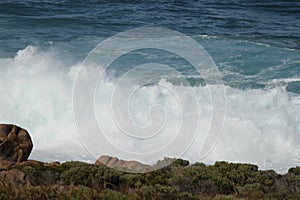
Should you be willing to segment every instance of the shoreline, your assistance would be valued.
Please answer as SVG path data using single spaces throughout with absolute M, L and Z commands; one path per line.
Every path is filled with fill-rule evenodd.
M 94 157 L 91 155 L 87 154 L 83 154 L 79 155 L 74 153 L 69 153 L 63 154 L 59 152 L 54 152 L 42 150 L 37 150 L 33 149 L 28 159 L 31 160 L 38 160 L 42 162 L 52 162 L 57 161 L 61 163 L 71 161 L 76 161 L 83 162 L 91 164 L 95 163 L 98 158 Z M 229 163 L 242 164 L 248 164 L 257 165 L 259 170 L 265 171 L 268 170 L 273 170 L 277 173 L 281 175 L 287 174 L 289 169 L 295 167 L 300 166 L 300 163 L 295 162 L 295 164 L 290 164 L 286 166 L 279 165 L 279 167 L 266 166 L 262 166 L 261 164 L 254 162 L 241 161 L 221 160 L 216 160 L 215 162 L 195 161 L 191 161 L 190 159 L 184 158 L 180 158 L 183 159 L 188 160 L 191 164 L 199 162 L 203 162 L 206 166 L 212 165 L 216 162 L 224 161 Z M 156 163 L 154 162 L 145 163 L 141 161 L 138 161 L 144 164 L 152 165 Z

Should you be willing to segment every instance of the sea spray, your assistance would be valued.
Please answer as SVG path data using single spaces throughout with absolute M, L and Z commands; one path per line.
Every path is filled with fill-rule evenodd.
M 35 150 L 65 154 L 88 154 L 82 146 L 76 133 L 72 112 L 72 91 L 75 78 L 81 63 L 70 66 L 66 65 L 62 59 L 57 59 L 54 53 L 50 51 L 41 51 L 37 46 L 29 46 L 23 50 L 20 50 L 14 58 L 0 59 L 1 66 L 0 83 L 1 96 L 0 103 L 0 122 L 15 123 L 29 130 L 32 136 Z M 299 95 L 285 91 L 285 87 L 279 85 L 274 87 L 257 89 L 238 89 L 226 85 L 227 111 L 226 121 L 221 138 L 214 150 L 203 162 L 211 163 L 217 160 L 225 160 L 241 162 L 249 162 L 257 164 L 262 168 L 272 168 L 280 172 L 285 172 L 287 168 L 298 163 L 300 156 L 300 149 L 299 145 L 300 137 L 299 113 L 300 101 Z M 207 128 L 205 122 L 209 122 L 211 107 L 205 86 L 196 86 L 201 87 L 197 96 L 202 105 L 209 105 L 201 107 L 200 115 L 194 115 L 184 112 L 182 120 L 188 122 L 191 117 L 200 117 L 202 122 L 202 128 Z M 171 97 L 166 93 L 159 91 L 155 85 L 144 88 L 139 94 L 139 98 L 154 102 L 159 100 L 171 109 L 173 105 Z M 193 162 L 198 161 L 199 142 L 197 139 L 185 156 Z M 103 116 L 110 110 L 101 107 L 101 95 L 97 100 L 97 112 Z M 110 76 L 103 88 L 109 92 L 114 85 L 114 80 Z M 184 94 L 185 86 L 179 85 L 172 85 Z M 144 107 L 135 107 L 137 113 L 144 113 Z M 144 162 L 151 163 L 161 158 L 154 158 Z M 33 159 L 44 160 L 41 156 Z M 147 116 L 143 116 L 141 120 L 147 120 Z M 184 103 L 189 104 L 188 97 Z M 98 69 L 92 70 L 101 70 L 101 65 Z M 166 100 L 161 101 L 161 97 Z

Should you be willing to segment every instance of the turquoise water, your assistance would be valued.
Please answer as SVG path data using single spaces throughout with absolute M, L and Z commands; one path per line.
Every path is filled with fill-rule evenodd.
M 225 76 L 225 80 L 231 85 L 241 88 L 249 88 L 264 87 L 279 79 L 285 85 L 289 84 L 288 78 L 297 79 L 300 74 L 299 69 L 300 31 L 300 3 L 296 1 L 249 1 L 236 0 L 232 1 L 176 1 L 167 3 L 166 1 L 149 1 L 145 2 L 131 1 L 75 1 L 40 1 L 26 0 L 24 1 L 2 1 L 0 8 L 1 23 L 0 32 L 0 58 L 12 58 L 19 50 L 24 49 L 29 45 L 36 46 L 41 50 L 48 51 L 54 48 L 57 56 L 62 56 L 71 65 L 83 59 L 87 54 L 99 42 L 117 33 L 142 26 L 157 26 L 176 30 L 192 37 L 205 47 Z M 287 89 L 292 92 L 298 93 L 299 89 L 291 86 Z M 174 62 L 179 69 L 183 65 Z
M 204 47 L 211 56 L 223 76 L 227 97 L 227 117 L 222 137 L 215 150 L 205 161 L 224 160 L 255 163 L 264 168 L 275 168 L 279 171 L 284 171 L 289 167 L 300 163 L 300 127 L 299 123 L 300 99 L 300 2 L 291 0 L 287 1 L 272 0 L 262 1 L 233 0 L 229 1 L 89 1 L 41 1 L 29 0 L 15 1 L 0 1 L 0 84 L 1 96 L 0 121 L 17 123 L 29 129 L 34 137 L 36 150 L 52 151 L 56 150 L 60 153 L 70 152 L 76 154 L 78 143 L 74 129 L 72 114 L 72 89 L 77 67 L 97 44 L 117 33 L 135 28 L 152 26 L 166 28 L 178 31 L 191 37 Z M 110 78 L 121 76 L 133 66 L 153 62 L 166 64 L 180 72 L 182 77 L 162 77 L 172 84 L 178 86 L 182 85 L 181 78 L 186 79 L 195 87 L 204 87 L 205 84 L 201 78 L 194 76 L 195 72 L 190 64 L 178 56 L 171 53 L 148 49 L 133 52 L 118 59 L 109 70 Z M 155 99 L 157 94 L 149 90 L 147 94 Z M 193 161 L 197 160 L 193 153 L 186 156 Z M 209 119 L 210 115 L 203 111 L 203 117 Z M 204 103 L 206 98 L 200 97 Z M 191 116 L 186 115 L 186 121 Z

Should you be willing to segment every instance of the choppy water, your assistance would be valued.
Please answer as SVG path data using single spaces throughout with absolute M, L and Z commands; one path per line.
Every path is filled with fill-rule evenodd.
M 214 60 L 223 77 L 226 90 L 227 117 L 221 138 L 214 151 L 204 161 L 209 163 L 218 160 L 255 163 L 264 168 L 274 168 L 282 173 L 290 166 L 299 164 L 300 154 L 300 2 L 291 0 L 287 1 L 272 0 L 264 1 L 237 0 L 227 1 L 85 1 L 40 1 L 30 0 L 18 1 L 0 1 L 0 89 L 1 93 L 0 104 L 0 121 L 16 123 L 26 128 L 32 133 L 36 151 L 56 152 L 61 154 L 68 153 L 87 152 L 80 145 L 75 129 L 72 111 L 72 91 L 77 70 L 86 56 L 98 43 L 115 34 L 135 28 L 147 26 L 161 27 L 175 30 L 192 37 L 204 47 Z M 199 87 L 198 101 L 209 104 L 206 91 L 201 79 L 193 76 L 194 72 L 186 61 L 170 53 L 147 50 L 141 50 L 119 59 L 112 67 L 112 74 L 116 77 L 125 72 L 133 65 L 150 62 L 156 62 L 166 64 L 179 71 L 195 87 Z M 167 110 L 176 107 L 168 93 L 151 86 L 138 95 L 149 100 L 148 105 L 159 102 L 165 106 Z M 177 77 L 164 77 L 179 90 L 185 91 Z M 197 143 L 185 157 L 197 162 Z M 104 117 L 108 111 L 102 105 L 105 97 L 99 95 L 99 114 Z M 200 113 L 204 123 L 211 117 L 209 108 L 203 108 Z M 183 113 L 183 123 L 187 123 L 194 115 Z M 109 91 L 114 86 L 109 82 L 103 88 Z M 136 112 L 144 112 L 144 105 L 136 108 Z M 140 147 L 127 141 L 119 141 L 135 147 Z M 33 158 L 44 159 L 37 152 Z M 150 158 L 143 161 L 153 162 L 156 158 Z M 181 104 L 189 105 L 189 99 Z M 144 120 L 148 120 L 147 115 Z

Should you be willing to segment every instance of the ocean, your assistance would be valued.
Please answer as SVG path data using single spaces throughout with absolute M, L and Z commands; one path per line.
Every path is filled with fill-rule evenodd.
M 136 159 L 143 162 L 152 163 L 165 157 L 182 157 L 194 162 L 202 162 L 210 164 L 220 160 L 232 162 L 244 162 L 257 164 L 261 169 L 272 169 L 283 174 L 290 167 L 300 164 L 300 2 L 293 0 L 284 1 L 280 0 L 252 1 L 248 0 L 200 1 L 133 1 L 79 0 L 75 1 L 63 0 L 0 0 L 0 119 L 1 123 L 13 123 L 28 129 L 35 145 L 31 158 L 43 161 L 53 161 L 80 160 L 93 163 L 100 154 L 107 154 L 127 159 Z M 198 43 L 213 60 L 222 77 L 222 87 L 225 91 L 224 104 L 224 121 L 217 122 L 221 127 L 211 146 L 211 150 L 203 157 L 198 155 L 205 140 L 202 132 L 210 129 L 211 119 L 215 111 L 208 86 L 214 84 L 205 81 L 184 58 L 171 52 L 149 49 L 142 49 L 130 52 L 119 57 L 106 70 L 99 59 L 96 67 L 86 66 L 86 61 L 91 51 L 104 41 L 119 33 L 149 27 L 154 27 L 175 31 L 189 37 Z M 104 71 L 100 86 L 96 87 L 92 102 L 86 102 L 87 106 L 74 106 L 75 98 L 85 98 L 85 87 L 94 89 L 95 85 L 85 85 L 79 88 L 78 96 L 74 96 L 78 74 L 82 69 L 86 70 L 85 79 Z M 153 68 L 149 65 L 130 78 L 149 79 L 148 84 L 128 81 L 122 85 L 119 81 L 133 68 L 146 63 L 160 63 L 175 70 L 176 74 L 170 71 Z M 104 134 L 97 134 L 85 112 L 94 101 L 94 117 L 102 126 Z M 199 106 L 196 110 L 191 109 L 190 89 L 196 91 L 195 98 Z M 125 102 L 128 108 L 128 115 L 114 116 Z M 174 139 L 180 133 L 186 141 L 180 139 L 184 147 Z M 200 129 L 196 131 L 194 121 L 199 120 Z M 127 84 L 134 84 L 135 92 L 131 88 Z M 124 90 L 131 91 L 130 95 L 125 94 Z M 192 110 L 184 111 L 178 108 L 187 108 Z M 159 128 L 158 134 L 151 133 Z M 113 96 L 115 91 L 119 92 L 117 96 Z M 156 121 L 158 126 L 151 126 Z M 136 131 L 133 136 L 129 131 Z M 179 40 L 178 50 L 182 44 Z M 184 134 L 180 131 L 183 126 Z

